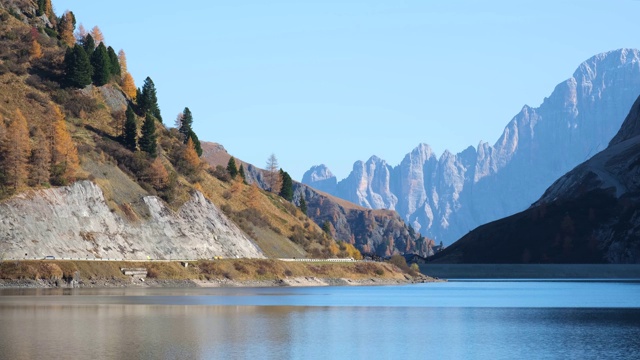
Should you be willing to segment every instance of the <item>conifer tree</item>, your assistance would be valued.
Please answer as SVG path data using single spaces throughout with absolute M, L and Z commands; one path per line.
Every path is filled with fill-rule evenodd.
M 299 204 L 299 208 L 306 216 L 307 212 L 307 205 L 304 196 L 301 195 Z
M 199 157 L 196 152 L 194 145 L 194 143 L 190 137 L 186 144 L 183 154 L 183 159 L 185 163 L 186 171 L 188 173 L 192 173 L 197 172 L 200 166 L 200 161 Z
M 154 159 L 157 155 L 157 139 L 155 123 L 155 119 L 151 113 L 147 113 L 141 130 L 141 136 L 138 143 L 141 150 L 149 154 Z
M 238 174 L 238 172 L 236 164 L 234 157 L 231 157 L 228 162 L 227 169 L 226 167 L 227 171 L 233 180 L 234 179 L 235 179 Z
M 118 53 L 118 57 L 119 63 L 121 70 L 121 74 L 124 76 L 127 72 L 127 64 L 126 55 L 123 49 L 120 49 Z
M 42 50 L 41 46 L 37 40 L 33 38 L 30 50 L 30 58 L 33 59 L 38 59 L 42 57 Z
M 74 35 L 75 25 L 75 18 L 74 14 L 70 11 L 66 11 L 61 17 L 58 26 L 58 30 L 60 38 L 67 46 L 71 47 L 75 45 L 76 39 Z
M 283 198 L 288 201 L 292 201 L 293 199 L 293 183 L 292 179 L 289 174 L 281 169 L 280 168 L 281 187 L 279 194 Z
M 80 45 L 76 44 L 72 49 L 67 49 L 67 53 L 64 58 L 64 62 L 66 73 L 66 81 L 68 85 L 75 87 L 82 88 L 90 84 L 91 84 L 91 78 L 93 74 L 93 69 L 86 52 L 84 50 Z
M 108 83 L 111 77 L 111 66 L 109 56 L 106 48 L 102 42 L 97 47 L 93 53 L 91 57 L 91 64 L 93 68 L 93 83 L 97 86 L 102 86 Z
M 271 154 L 267 161 L 266 173 L 264 174 L 265 178 L 265 181 L 269 191 L 274 193 L 279 194 L 282 184 L 282 180 L 280 176 L 278 162 L 275 154 Z
M 195 133 L 192 128 L 193 118 L 192 114 L 189 108 L 186 106 L 180 118 L 180 124 L 179 131 L 183 136 L 183 140 L 185 144 L 190 139 L 193 141 L 195 150 L 200 157 L 203 151 L 198 137 Z
M 132 100 L 136 100 L 137 90 L 137 89 L 135 85 L 134 80 L 130 73 L 126 72 L 123 77 L 122 84 L 122 89 L 127 96 Z
M 44 15 L 50 20 L 53 25 L 55 25 L 55 21 L 56 19 L 55 15 L 53 11 L 53 7 L 51 3 L 51 0 L 38 0 L 37 2 L 38 8 L 36 11 L 37 16 L 41 16 Z
M 65 185 L 75 180 L 75 176 L 79 166 L 79 162 L 77 149 L 71 138 L 66 126 L 66 122 L 63 114 L 58 106 L 54 104 L 53 108 L 54 114 L 52 145 L 51 155 L 52 157 L 51 183 L 54 185 Z
M 146 112 L 150 112 L 158 121 L 162 122 L 160 111 L 157 101 L 157 92 L 154 84 L 151 78 L 147 77 L 144 82 L 142 89 L 138 97 L 137 96 L 139 114 L 140 113 L 146 114 Z
M 35 130 L 33 137 L 33 143 L 34 145 L 31 151 L 30 162 L 30 176 L 29 174 L 30 183 L 34 186 L 44 185 L 49 183 L 51 162 L 51 154 L 49 144 L 43 131 L 38 126 Z
M 7 130 L 4 147 L 5 163 L 6 171 L 5 175 L 7 184 L 11 186 L 14 192 L 26 182 L 28 174 L 28 162 L 30 155 L 30 143 L 28 127 L 26 119 L 20 110 L 16 109 L 15 113 L 11 122 L 7 127 Z
M 192 128 L 193 118 L 192 114 L 189 108 L 185 107 L 182 113 L 182 115 L 180 119 L 180 124 L 179 131 L 183 136 L 185 145 L 192 132 Z
M 145 173 L 145 180 L 153 186 L 156 190 L 160 190 L 164 189 L 167 185 L 169 181 L 169 174 L 163 164 L 159 157 L 152 162 L 150 166 Z
M 121 78 L 121 68 L 119 63 L 119 59 L 114 50 L 110 45 L 107 49 L 110 65 L 110 72 L 112 76 L 112 78 L 118 80 L 118 83 Z
M 104 37 L 101 31 L 97 25 L 93 27 L 90 33 L 92 37 L 95 42 L 95 44 L 99 45 L 99 44 L 104 42 Z
M 91 35 L 92 34 L 87 34 L 84 38 L 82 42 L 82 45 L 87 55 L 87 56 L 91 57 L 96 47 L 95 41 Z
M 126 116 L 124 127 L 124 137 L 123 139 L 125 147 L 132 151 L 135 151 L 137 147 L 137 125 L 134 112 L 130 104 L 127 108 L 125 116 Z
M 243 164 L 241 164 L 239 169 L 238 173 L 243 180 L 243 183 L 247 184 L 246 177 Z
M 76 42 L 80 42 L 83 43 L 87 35 L 87 32 L 82 23 L 78 25 L 78 28 L 74 34 L 76 38 Z

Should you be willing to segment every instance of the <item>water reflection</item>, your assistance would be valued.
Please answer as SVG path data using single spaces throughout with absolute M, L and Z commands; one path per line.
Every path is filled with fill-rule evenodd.
M 640 351 L 640 309 L 610 306 L 598 308 L 544 307 L 478 307 L 473 305 L 500 294 L 509 302 L 518 290 L 499 287 L 497 292 L 485 287 L 470 287 L 466 289 L 467 306 L 426 306 L 423 298 L 450 299 L 461 296 L 457 285 L 450 288 L 443 287 L 284 289 L 198 289 L 176 290 L 120 289 L 77 291 L 0 291 L 0 359 L 229 359 L 262 358 L 287 359 L 325 358 L 337 359 L 442 358 L 626 358 Z M 638 287 L 615 291 L 616 296 L 638 297 Z M 215 305 L 216 302 L 230 303 L 233 299 L 242 304 L 267 302 L 271 305 Z M 531 287 L 521 288 L 520 296 L 531 295 Z M 310 306 L 289 306 L 290 303 L 321 304 Z M 538 292 L 547 293 L 554 291 L 544 285 Z M 363 305 L 344 305 L 359 300 Z

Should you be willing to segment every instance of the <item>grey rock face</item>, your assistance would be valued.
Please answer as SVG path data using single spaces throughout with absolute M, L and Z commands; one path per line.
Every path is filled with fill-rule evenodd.
M 581 64 L 572 77 L 557 86 L 551 95 L 537 108 L 526 106 L 510 121 L 495 144 L 481 143 L 476 148 L 470 147 L 458 154 L 446 152 L 438 159 L 427 145 L 420 145 L 405 157 L 401 164 L 392 168 L 381 159 L 373 158 L 366 163 L 356 162 L 353 172 L 344 180 L 340 181 L 332 194 L 365 207 L 395 209 L 410 224 L 424 235 L 449 244 L 477 226 L 523 210 L 530 206 L 554 180 L 606 147 L 619 128 L 629 109 L 640 92 L 640 54 L 638 50 L 622 49 L 597 55 Z
M 329 193 L 335 193 L 337 184 L 337 179 L 325 165 L 321 163 L 321 165 L 314 166 L 303 175 L 302 182 L 309 185 L 318 190 Z
M 51 255 L 60 258 L 93 258 L 144 259 L 148 256 L 155 259 L 194 259 L 211 258 L 215 256 L 232 257 L 263 258 L 262 251 L 218 209 L 199 192 L 194 193 L 189 201 L 176 213 L 165 206 L 159 198 L 150 196 L 143 199 L 151 218 L 132 223 L 111 212 L 106 203 L 101 188 L 88 181 L 82 181 L 66 187 L 24 193 L 0 204 L 0 254 L 5 258 L 41 257 Z

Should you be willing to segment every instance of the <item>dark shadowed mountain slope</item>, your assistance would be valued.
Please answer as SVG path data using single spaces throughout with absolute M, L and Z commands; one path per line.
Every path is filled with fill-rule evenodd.
M 606 149 L 578 166 L 556 181 L 532 207 L 520 213 L 482 226 L 469 233 L 444 251 L 434 256 L 434 262 L 453 263 L 640 263 L 640 98 L 637 99 L 618 133 Z

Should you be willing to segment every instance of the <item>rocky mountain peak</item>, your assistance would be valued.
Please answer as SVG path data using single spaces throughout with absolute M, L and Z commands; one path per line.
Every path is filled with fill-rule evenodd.
M 374 156 L 366 163 L 356 162 L 352 173 L 339 183 L 332 194 L 366 207 L 394 209 L 425 236 L 449 243 L 481 224 L 524 210 L 534 202 L 554 180 L 603 149 L 616 133 L 640 91 L 640 51 L 633 49 L 620 49 L 593 56 L 580 65 L 570 78 L 557 85 L 551 94 L 539 107 L 523 106 L 521 111 L 513 117 L 493 146 L 481 141 L 476 149 L 469 147 L 457 155 L 447 151 L 438 159 L 428 145 L 421 144 L 406 155 L 401 164 L 393 168 Z M 638 132 L 638 126 L 631 123 L 619 131 L 621 140 Z
M 337 185 L 337 179 L 331 172 L 327 166 L 322 164 L 311 167 L 311 168 L 303 174 L 302 182 L 318 190 L 329 193 L 333 193 Z

